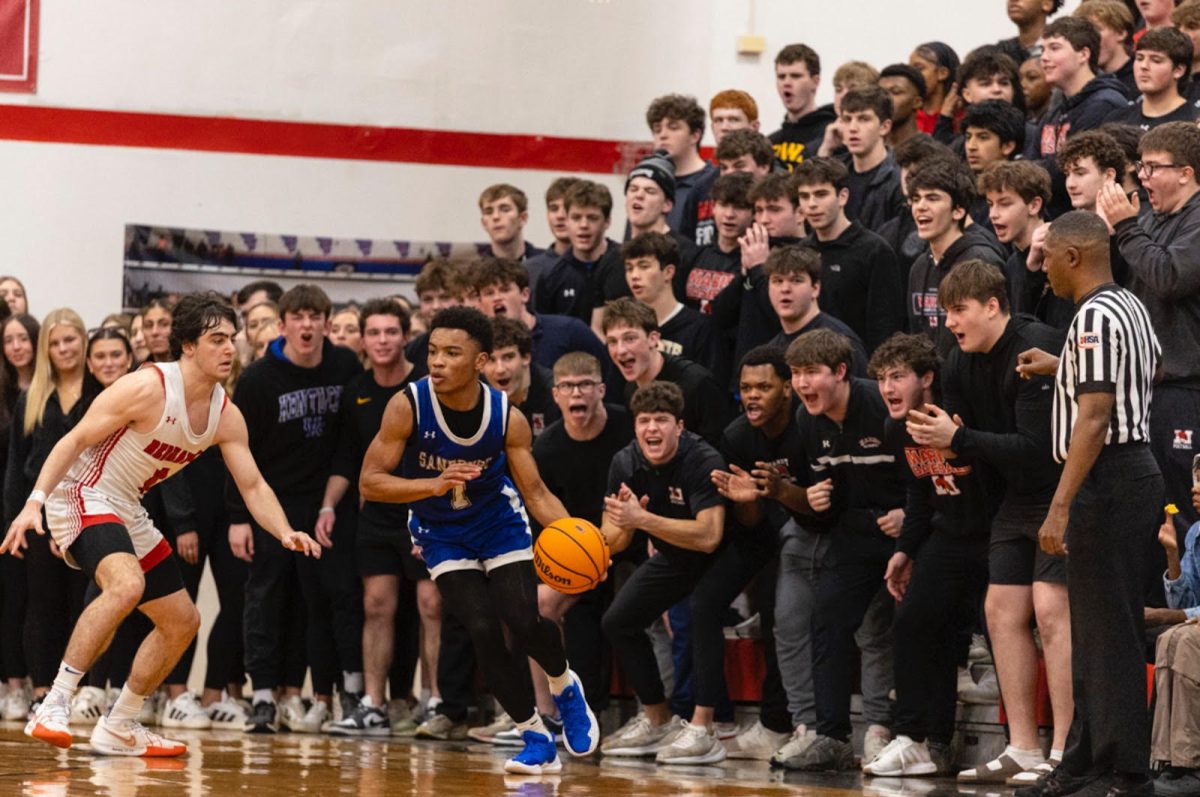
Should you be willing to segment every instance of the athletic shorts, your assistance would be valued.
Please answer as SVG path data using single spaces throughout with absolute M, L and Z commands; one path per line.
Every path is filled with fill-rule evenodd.
M 99 523 L 91 526 L 76 540 L 71 549 L 74 558 L 78 565 L 91 579 L 85 594 L 85 606 L 101 593 L 95 579 L 95 572 L 104 558 L 115 553 L 133 553 L 133 547 L 126 529 L 118 523 Z M 168 543 L 164 539 L 155 556 L 141 560 L 145 583 L 140 605 L 172 594 L 185 588 L 178 563 Z
M 989 553 L 989 584 L 1030 586 L 1034 581 L 1066 585 L 1066 557 L 1046 554 L 1040 547 L 1038 533 L 1048 511 L 1047 506 L 1011 505 L 1007 503 L 1001 507 L 992 523 Z
M 75 569 L 84 569 L 73 555 L 73 549 L 79 539 L 95 526 L 115 523 L 123 528 L 132 548 L 129 552 L 136 556 L 142 564 L 143 571 L 147 572 L 171 553 L 172 549 L 140 503 L 131 503 L 104 494 L 92 488 L 77 483 L 63 484 L 48 497 L 44 508 L 51 536 L 64 555 L 64 560 Z
M 410 512 L 409 528 L 432 578 L 436 579 L 443 573 L 460 570 L 477 570 L 487 573 L 498 567 L 515 562 L 532 560 L 532 539 L 528 523 L 521 515 L 504 513 L 495 525 L 481 528 L 463 527 L 454 530 L 453 537 L 446 528 L 430 528 L 423 526 L 415 515 Z
M 365 577 L 384 575 L 402 576 L 412 582 L 430 579 L 430 574 L 424 563 L 412 554 L 413 543 L 408 529 L 403 526 L 383 527 L 359 515 L 356 539 L 356 558 L 359 575 Z

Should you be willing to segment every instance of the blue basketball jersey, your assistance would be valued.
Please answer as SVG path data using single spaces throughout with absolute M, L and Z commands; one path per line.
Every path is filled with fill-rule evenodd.
M 435 478 L 451 463 L 468 462 L 478 464 L 482 471 L 479 477 L 440 496 L 431 497 L 410 503 L 410 529 L 418 546 L 427 541 L 458 541 L 495 528 L 512 528 L 516 522 L 528 529 L 525 507 L 508 474 L 505 443 L 509 405 L 506 394 L 481 383 L 484 405 L 479 429 L 467 440 L 452 433 L 427 377 L 408 386 L 416 410 L 415 433 L 408 442 L 401 462 L 403 476 L 407 478 Z

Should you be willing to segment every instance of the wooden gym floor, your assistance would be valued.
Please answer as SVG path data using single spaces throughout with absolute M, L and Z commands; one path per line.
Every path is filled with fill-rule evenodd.
M 112 795 L 116 797 L 190 797 L 245 794 L 259 797 L 282 795 L 360 795 L 364 797 L 390 797 L 394 795 L 562 797 L 645 795 L 814 795 L 818 797 L 847 797 L 851 795 L 956 797 L 953 780 L 862 779 L 857 773 L 811 774 L 775 772 L 760 762 L 726 762 L 718 766 L 660 767 L 647 760 L 624 761 L 609 759 L 564 760 L 564 770 L 558 775 L 535 778 L 506 775 L 503 771 L 504 749 L 482 744 L 381 740 L 362 741 L 290 734 L 263 736 L 224 731 L 178 733 L 191 746 L 188 756 L 178 759 L 95 758 L 87 750 L 84 728 L 73 749 L 63 752 L 25 737 L 18 723 L 0 723 L 0 796 L 75 797 L 79 795 Z M 1002 797 L 1009 790 L 979 790 L 975 797 Z

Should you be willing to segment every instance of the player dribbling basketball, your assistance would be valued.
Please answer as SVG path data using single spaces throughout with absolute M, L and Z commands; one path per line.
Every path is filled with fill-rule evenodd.
M 442 594 L 444 607 L 466 625 L 493 693 L 519 729 L 526 747 L 504 765 L 507 772 L 538 775 L 561 770 L 553 737 L 536 712 L 523 658 L 514 658 L 505 642 L 501 621 L 523 649 L 544 668 L 563 721 L 566 747 L 576 757 L 592 753 L 598 742 L 598 723 L 587 705 L 579 678 L 568 668 L 558 627 L 538 614 L 537 589 L 525 504 L 546 524 L 569 514 L 560 502 L 543 484 L 530 450 L 531 430 L 522 413 L 510 411 L 506 395 L 480 382 L 480 373 L 492 347 L 491 321 L 474 309 L 457 307 L 441 310 L 430 325 L 427 376 L 390 400 L 379 432 L 365 455 L 359 490 L 366 500 L 409 504 L 411 534 Z

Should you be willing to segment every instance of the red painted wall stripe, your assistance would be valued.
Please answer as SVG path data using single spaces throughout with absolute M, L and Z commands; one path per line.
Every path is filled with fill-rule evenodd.
M 13 105 L 0 105 L 0 139 L 87 145 L 135 147 L 407 163 L 612 174 L 625 174 L 651 147 L 650 143 L 513 134 L 499 134 L 391 127 L 294 122 Z

